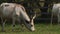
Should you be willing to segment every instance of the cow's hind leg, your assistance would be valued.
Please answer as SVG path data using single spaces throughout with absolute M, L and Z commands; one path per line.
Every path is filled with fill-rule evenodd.
M 2 32 L 6 31 L 4 29 L 4 28 L 6 20 L 4 22 L 2 18 L 1 17 L 2 22 L 1 20 L 2 26 L 1 24 L 2 28 Z
M 57 16 L 58 18 L 58 24 L 60 24 L 60 16 L 59 12 Z
M 53 22 L 53 12 L 51 15 L 51 26 Z
M 59 7 L 58 16 L 57 14 L 58 20 L 58 24 L 60 24 L 60 9 Z

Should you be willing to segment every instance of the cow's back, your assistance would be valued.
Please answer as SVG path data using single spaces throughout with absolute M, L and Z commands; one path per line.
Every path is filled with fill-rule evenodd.
M 54 4 L 52 9 L 52 13 L 55 15 L 57 15 L 59 12 L 60 4 Z

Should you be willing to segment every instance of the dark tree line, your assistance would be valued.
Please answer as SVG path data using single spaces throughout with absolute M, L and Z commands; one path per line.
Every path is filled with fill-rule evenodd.
M 55 0 L 44 0 L 43 4 L 44 3 L 43 7 L 47 7 L 45 8 L 41 8 L 41 3 L 40 5 L 41 1 L 40 3 L 41 0 L 0 0 L 0 4 L 3 2 L 7 2 L 12 3 L 10 2 L 15 3 L 22 4 L 26 9 L 27 13 L 31 16 L 33 14 L 34 16 L 34 12 L 38 13 L 36 14 L 40 16 L 36 17 L 39 19 L 38 17 L 45 18 L 49 17 L 48 16 L 47 14 L 43 14 L 43 13 L 47 13 L 48 12 L 48 8 L 49 4 L 53 3 L 50 1 L 57 1 Z M 36 20 L 39 21 L 41 20 Z M 60 0 L 57 0 L 59 1 L 60 1 Z M 39 15 L 41 14 L 41 16 Z M 36 11 L 36 9 L 37 9 L 37 10 Z M 43 21 L 43 20 L 42 19 L 42 21 Z M 45 20 L 44 19 L 44 21 L 45 21 Z

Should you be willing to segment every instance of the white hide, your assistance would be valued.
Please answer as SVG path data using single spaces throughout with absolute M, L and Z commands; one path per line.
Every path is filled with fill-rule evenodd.
M 32 31 L 34 31 L 35 30 L 34 25 L 33 18 L 34 20 L 35 16 L 31 19 L 33 20 L 31 20 L 26 12 L 24 7 L 18 4 L 12 3 L 3 3 L 0 5 L 1 9 L 0 7 L 1 11 L 0 12 L 1 14 L 0 15 L 1 17 L 6 18 L 4 17 L 9 18 L 17 18 L 22 19 L 26 26 L 26 27 Z M 29 22 L 29 24 L 25 22 L 25 20 Z M 9 5 L 9 6 L 8 7 L 8 5 Z M 2 15 L 3 16 L 1 16 L 1 15 Z M 30 23 L 30 21 L 31 21 L 31 22 Z M 31 27 L 31 25 L 32 25 L 32 26 Z
M 58 22 L 60 22 L 60 3 L 56 4 L 54 4 L 52 10 L 52 14 L 58 17 Z

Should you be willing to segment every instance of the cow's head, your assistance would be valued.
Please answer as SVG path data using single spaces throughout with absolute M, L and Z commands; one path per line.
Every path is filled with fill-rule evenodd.
M 29 20 L 31 21 L 24 23 L 28 25 L 25 26 L 31 31 L 35 31 L 34 22 L 34 20 L 36 16 L 36 14 Z

